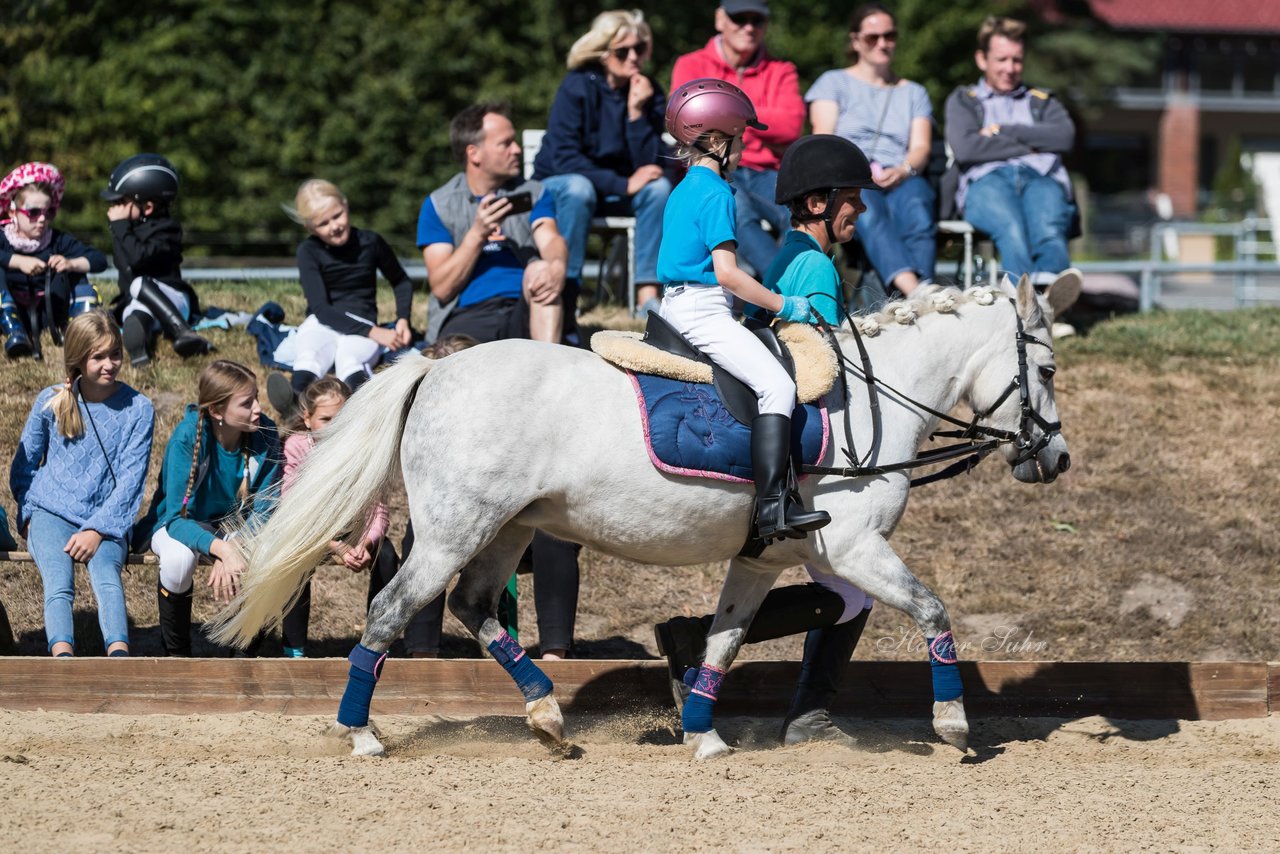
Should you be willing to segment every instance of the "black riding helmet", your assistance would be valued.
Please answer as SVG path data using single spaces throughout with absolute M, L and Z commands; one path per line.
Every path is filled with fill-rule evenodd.
M 829 240 L 834 244 L 836 240 L 832 224 L 836 194 L 842 189 L 859 188 L 876 188 L 869 162 L 859 146 L 837 135 L 820 134 L 803 137 L 791 145 L 782 158 L 775 193 L 775 202 L 789 206 L 796 221 L 824 221 Z M 823 214 L 811 214 L 795 203 L 816 192 L 826 192 L 826 205 Z
M 775 203 L 786 204 L 815 192 L 849 188 L 876 188 L 869 162 L 859 147 L 846 139 L 837 135 L 819 134 L 802 137 L 790 146 L 782 158 L 775 193 Z
M 144 153 L 132 156 L 121 162 L 112 172 L 107 187 L 101 193 L 102 199 L 113 203 L 128 199 L 143 202 L 150 201 L 167 204 L 175 200 L 179 189 L 179 179 L 176 169 L 165 157 L 157 154 Z

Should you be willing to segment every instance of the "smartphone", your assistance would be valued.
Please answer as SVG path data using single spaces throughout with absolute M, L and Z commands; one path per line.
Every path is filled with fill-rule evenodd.
M 531 192 L 526 191 L 511 194 L 502 197 L 511 202 L 511 209 L 507 216 L 531 212 L 533 205 L 533 201 Z

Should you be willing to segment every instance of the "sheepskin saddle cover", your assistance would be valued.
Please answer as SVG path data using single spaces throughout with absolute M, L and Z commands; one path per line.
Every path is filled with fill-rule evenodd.
M 592 350 L 610 363 L 632 372 L 659 376 L 691 383 L 708 384 L 713 382 L 712 365 L 659 349 L 643 341 L 643 333 L 623 331 L 605 330 L 594 334 L 591 339 Z M 815 327 L 807 324 L 782 323 L 776 336 L 788 349 L 794 362 L 798 402 L 802 404 L 815 402 L 832 389 L 838 372 L 838 361 L 832 348 Z

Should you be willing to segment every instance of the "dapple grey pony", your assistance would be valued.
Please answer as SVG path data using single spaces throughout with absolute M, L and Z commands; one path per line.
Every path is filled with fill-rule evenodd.
M 459 578 L 447 604 L 462 623 L 510 672 L 525 695 L 528 725 L 544 740 L 563 744 L 563 719 L 550 682 L 495 619 L 498 597 L 537 528 L 625 560 L 670 566 L 730 561 L 708 641 L 704 673 L 727 671 L 764 596 L 784 569 L 807 563 L 845 578 L 879 600 L 910 615 L 925 638 L 950 640 L 951 621 L 943 602 L 913 575 L 888 542 L 908 502 L 908 472 L 869 477 L 810 476 L 800 482 L 806 505 L 828 511 L 834 522 L 805 539 L 777 541 L 755 559 L 737 556 L 750 529 L 752 486 L 663 474 L 648 459 L 633 385 L 622 371 L 589 352 L 518 339 L 482 345 L 436 361 L 408 356 L 364 385 L 325 432 L 266 525 L 242 538 L 247 562 L 241 593 L 215 624 L 215 638 L 243 645 L 279 620 L 334 539 L 363 528 L 363 519 L 397 474 L 402 474 L 416 540 L 395 579 L 373 600 L 334 732 L 349 739 L 355 755 L 381 755 L 384 749 L 368 720 L 368 706 L 385 652 L 415 613 Z M 1001 448 L 1019 482 L 1050 482 L 1069 466 L 1067 445 L 1057 426 L 1050 330 L 1055 294 L 1038 295 L 1024 279 L 1017 288 L 924 289 L 922 297 L 891 304 L 874 316 L 856 318 L 876 374 L 894 392 L 881 392 L 881 430 L 873 430 L 864 383 L 846 368 L 851 404 L 828 394 L 832 425 L 840 425 L 848 404 L 855 448 L 870 452 L 869 464 L 909 460 L 939 421 L 912 401 L 943 413 L 964 402 L 990 427 L 1021 438 Z M 942 739 L 965 751 L 969 730 L 951 645 L 929 647 L 935 674 L 934 729 Z M 700 760 L 730 751 L 713 728 L 684 736 Z M 841 466 L 847 442 L 842 429 L 834 429 L 823 464 Z M 835 333 L 845 353 L 857 352 L 847 323 Z

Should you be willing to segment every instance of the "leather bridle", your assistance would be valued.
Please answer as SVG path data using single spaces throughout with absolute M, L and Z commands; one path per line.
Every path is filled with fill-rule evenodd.
M 873 439 L 866 454 L 859 460 L 854 443 L 850 415 L 852 399 L 845 370 L 839 373 L 845 400 L 844 413 L 845 455 L 849 465 L 840 467 L 804 465 L 799 468 L 803 473 L 847 477 L 865 477 L 909 470 L 959 458 L 957 462 L 938 472 L 911 480 L 911 487 L 922 486 L 968 472 L 990 453 L 1005 444 L 1012 444 L 1020 451 L 1012 466 L 1032 460 L 1061 432 L 1061 421 L 1049 422 L 1031 405 L 1027 345 L 1034 344 L 1053 350 L 1051 344 L 1026 332 L 1022 319 L 1017 313 L 1015 300 L 1011 300 L 1015 310 L 1018 371 L 993 404 L 975 414 L 971 421 L 966 422 L 917 401 L 875 376 L 860 332 L 850 316 L 846 313 L 860 357 L 860 366 L 845 356 L 831 327 L 819 319 L 818 326 L 834 349 L 842 366 L 861 378 L 867 387 L 872 420 Z M 881 389 L 894 395 L 909 406 L 962 429 L 932 432 L 931 438 L 949 438 L 963 440 L 959 443 L 921 451 L 913 460 L 872 466 L 866 464 L 872 449 L 880 443 L 881 427 L 878 393 Z M 1020 421 L 1018 431 L 1005 430 L 981 423 L 1000 408 L 1016 389 L 1019 395 Z M 1039 437 L 1034 436 L 1032 427 L 1039 427 Z

